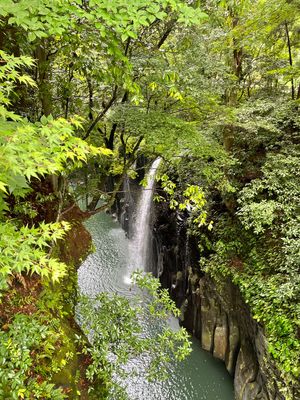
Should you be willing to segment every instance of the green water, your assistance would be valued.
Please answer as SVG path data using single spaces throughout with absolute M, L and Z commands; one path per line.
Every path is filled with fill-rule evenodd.
M 161 382 L 155 382 L 150 384 L 141 377 L 126 382 L 130 400 L 234 400 L 232 379 L 221 362 L 215 359 L 201 348 L 197 340 L 192 341 L 193 350 L 190 356 L 182 363 L 169 365 L 169 380 Z M 132 293 L 129 289 L 129 281 L 130 271 L 128 266 L 129 254 L 129 242 L 120 226 L 109 215 L 102 213 L 91 218 L 86 225 L 92 236 L 97 251 L 90 255 L 78 270 L 78 281 L 80 289 L 83 293 L 92 296 L 102 291 L 116 292 L 128 296 Z M 134 367 L 143 370 L 143 365 L 141 360 L 133 360 Z M 177 320 L 170 321 L 176 330 Z

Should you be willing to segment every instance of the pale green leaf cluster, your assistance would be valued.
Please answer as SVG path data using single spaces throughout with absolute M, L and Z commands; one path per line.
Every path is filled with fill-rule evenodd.
M 158 175 L 157 179 L 160 183 L 161 187 L 168 197 L 169 206 L 171 210 L 176 210 L 185 211 L 191 216 L 191 220 L 193 224 L 199 228 L 202 226 L 207 226 L 210 231 L 213 225 L 213 220 L 208 223 L 207 218 L 207 209 L 206 211 L 207 201 L 205 192 L 201 186 L 197 185 L 193 185 L 189 184 L 185 185 L 185 188 L 181 187 L 180 188 L 172 181 L 170 179 L 166 173 L 161 174 L 163 175 Z M 155 200 L 158 201 L 165 200 L 162 196 L 156 197 Z
M 47 175 L 61 174 L 85 163 L 90 155 L 109 155 L 110 151 L 90 145 L 74 136 L 74 127 L 81 128 L 81 119 L 74 119 L 69 122 L 61 118 L 55 120 L 51 115 L 47 117 L 43 116 L 40 121 L 34 124 L 15 115 L 14 122 L 6 120 L 15 114 L 4 112 L 0 120 L 0 259 L 0 290 L 6 289 L 8 280 L 12 280 L 15 275 L 23 273 L 40 275 L 43 279 L 47 279 L 57 283 L 66 273 L 66 266 L 53 258 L 47 255 L 50 245 L 63 237 L 65 232 L 69 227 L 67 223 L 40 224 L 36 227 L 22 226 L 18 221 L 8 218 L 6 213 L 10 211 L 10 200 L 26 196 L 31 190 L 30 184 L 33 179 L 39 180 Z M 29 58 L 8 56 L 2 51 L 0 55 L 4 61 L 4 66 L 0 64 L 0 77 L 4 84 L 2 104 L 4 109 L 9 102 L 6 96 L 10 95 L 8 88 L 10 83 L 15 81 L 24 82 L 26 77 L 19 72 L 18 68 L 25 65 L 29 66 L 33 64 Z M 26 81 L 31 84 L 29 77 Z
M 186 24 L 196 24 L 203 20 L 206 16 L 200 9 L 189 6 L 184 1 L 178 0 L 157 0 L 150 3 L 145 0 L 134 1 L 116 0 L 112 1 L 104 0 L 91 0 L 83 7 L 81 1 L 66 1 L 56 0 L 51 2 L 44 0 L 33 0 L 29 3 L 25 0 L 21 0 L 17 2 L 10 0 L 2 0 L 0 4 L 0 14 L 4 17 L 9 17 L 8 22 L 10 24 L 19 26 L 28 32 L 28 39 L 32 42 L 45 37 L 60 37 L 72 30 L 81 30 L 80 25 L 85 24 L 90 24 L 97 30 L 102 38 L 111 38 L 109 50 L 122 56 L 113 40 L 117 38 L 124 42 L 128 39 L 137 39 L 140 31 L 142 27 L 146 27 L 158 20 L 166 19 L 168 13 L 175 14 L 180 22 Z
M 160 283 L 158 279 L 154 278 L 151 273 L 145 274 L 141 272 L 135 272 L 132 277 L 132 281 L 140 288 L 146 291 L 150 296 L 150 304 L 149 308 L 150 314 L 155 317 L 164 318 L 168 318 L 171 314 L 178 317 L 180 316 L 180 312 L 177 308 L 173 300 L 169 296 L 168 290 L 162 288 Z
M 8 280 L 17 274 L 25 273 L 30 274 L 36 273 L 44 279 L 48 279 L 55 283 L 61 279 L 66 273 L 66 266 L 62 263 L 48 256 L 45 250 L 49 247 L 52 242 L 62 238 L 70 226 L 66 223 L 55 223 L 49 224 L 41 223 L 37 228 L 33 227 L 23 226 L 18 229 L 16 225 L 12 222 L 8 222 L 0 224 L 0 246 L 1 250 L 0 257 L 0 286 L 1 290 L 6 289 Z
M 166 370 L 168 363 L 185 359 L 191 351 L 188 333 L 182 328 L 177 331 L 171 330 L 165 322 L 170 315 L 178 316 L 180 312 L 170 298 L 166 289 L 162 289 L 159 281 L 150 274 L 135 273 L 132 278 L 134 282 L 141 290 L 140 296 L 136 297 L 131 300 L 115 294 L 103 293 L 98 294 L 93 300 L 83 296 L 80 300 L 78 310 L 80 323 L 84 331 L 90 338 L 92 346 L 86 346 L 85 342 L 81 341 L 84 348 L 84 352 L 90 356 L 92 361 L 87 370 L 87 377 L 91 383 L 98 379 L 102 381 L 101 392 L 96 391 L 97 396 L 101 395 L 105 398 L 110 397 L 116 399 L 127 399 L 123 379 L 130 375 L 141 374 L 139 370 L 129 371 L 126 367 L 127 362 L 136 357 L 140 357 L 146 368 L 146 378 L 150 380 L 166 378 Z M 157 325 L 157 331 L 149 336 L 144 336 L 143 327 L 144 323 Z M 116 372 L 120 380 L 116 380 Z
M 16 316 L 7 331 L 0 330 L 0 397 L 15 400 L 30 399 L 33 395 L 35 399 L 43 399 L 62 400 L 66 398 L 61 389 L 57 389 L 54 384 L 50 383 L 43 379 L 38 380 L 31 372 L 35 369 L 37 373 L 46 359 L 51 359 L 55 350 L 55 345 L 60 337 L 59 333 L 53 329 L 50 325 L 40 323 L 38 320 L 30 316 L 20 314 Z M 48 374 L 52 371 L 50 367 Z
M 112 1 L 102 0 L 93 0 L 82 5 L 82 1 L 41 0 L 34 0 L 30 2 L 23 0 L 17 2 L 2 0 L 0 4 L 0 14 L 3 18 L 2 25 L 7 26 L 17 27 L 29 43 L 34 47 L 47 43 L 63 53 L 70 51 L 74 55 L 73 49 L 82 61 L 78 63 L 86 71 L 91 70 L 92 75 L 109 85 L 117 85 L 135 94 L 139 99 L 141 90 L 138 82 L 134 79 L 130 57 L 124 53 L 124 44 L 140 40 L 145 30 L 150 29 L 158 23 L 166 21 L 171 17 L 179 24 L 189 25 L 194 24 L 199 24 L 206 16 L 198 7 L 194 7 L 181 0 L 156 0 L 151 2 L 144 0 L 134 1 L 116 0 Z M 61 40 L 65 41 L 65 48 L 61 46 Z M 94 46 L 86 45 L 94 42 Z M 79 78 L 82 79 L 82 70 Z
M 33 62 L 32 58 L 25 56 L 15 57 L 10 55 L 6 53 L 0 49 L 0 119 L 10 118 L 12 120 L 20 120 L 20 117 L 12 112 L 7 110 L 7 106 L 9 106 L 10 102 L 9 98 L 15 88 L 16 84 L 22 84 L 26 85 L 35 86 L 36 85 L 34 81 L 30 76 L 26 75 L 21 72 L 21 68 L 33 66 Z

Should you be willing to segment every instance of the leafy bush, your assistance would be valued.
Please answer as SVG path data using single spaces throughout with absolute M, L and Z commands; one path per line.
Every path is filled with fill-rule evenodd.
M 174 332 L 166 323 L 166 319 L 172 315 L 178 316 L 180 312 L 170 298 L 167 290 L 160 287 L 159 281 L 149 274 L 145 275 L 138 273 L 133 276 L 133 280 L 143 291 L 133 301 L 116 294 L 101 293 L 92 299 L 82 296 L 79 302 L 78 312 L 80 323 L 86 335 L 90 337 L 91 346 L 81 339 L 83 350 L 90 358 L 91 362 L 87 369 L 87 378 L 91 383 L 101 382 L 101 398 L 108 398 L 121 399 L 126 398 L 126 392 L 122 381 L 125 377 L 139 373 L 141 371 L 128 371 L 124 366 L 131 359 L 138 357 L 147 365 L 146 379 L 152 380 L 165 378 L 168 364 L 177 360 L 183 360 L 191 351 L 188 335 L 184 327 Z M 143 325 L 147 325 L 149 329 L 154 326 L 158 328 L 150 334 L 145 335 Z M 99 391 L 95 391 L 95 398 L 99 398 Z M 89 390 L 93 392 L 93 384 Z
M 50 368 L 42 368 L 42 365 L 52 360 L 53 355 L 56 350 L 56 343 L 60 336 L 57 330 L 47 324 L 41 322 L 32 316 L 24 315 L 16 315 L 6 331 L 0 331 L 0 397 L 14 400 L 27 399 L 42 399 L 61 400 L 67 398 L 60 389 L 56 389 L 53 384 L 48 382 L 51 375 L 54 371 L 54 365 Z

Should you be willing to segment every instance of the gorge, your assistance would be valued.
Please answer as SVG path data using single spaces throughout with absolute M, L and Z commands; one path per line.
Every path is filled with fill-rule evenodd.
M 300 114 L 300 0 L 0 0 L 0 400 L 126 400 L 125 382 L 129 383 L 127 397 L 192 399 L 293 400 L 300 400 Z M 131 365 L 134 372 L 157 382 L 125 381 Z M 162 384 L 168 364 L 171 378 Z M 162 323 L 171 313 L 177 319 Z M 188 336 L 193 335 L 191 356 Z M 144 271 L 131 276 L 136 267 Z M 95 247 L 85 224 L 94 236 Z
M 197 242 L 193 236 L 189 235 L 186 215 L 177 211 L 172 211 L 162 203 L 158 203 L 151 209 L 149 205 L 145 206 L 145 197 L 149 203 L 153 189 L 153 182 L 149 182 L 142 191 L 136 206 L 139 237 L 139 246 L 134 247 L 135 257 L 140 260 L 136 249 L 141 248 L 145 251 L 146 244 L 141 242 L 141 236 L 146 242 L 152 251 L 148 253 L 148 264 L 152 273 L 160 278 L 163 286 L 169 289 L 171 296 L 182 311 L 181 323 L 199 340 L 202 348 L 225 363 L 226 368 L 234 380 L 234 387 L 235 399 L 240 400 L 260 399 L 265 400 L 272 399 L 276 400 L 284 399 L 285 383 L 281 378 L 279 373 L 268 352 L 268 346 L 263 327 L 253 319 L 249 307 L 245 302 L 238 288 L 228 278 L 221 282 L 216 281 L 199 268 L 199 256 Z M 152 171 L 156 169 L 160 162 L 155 161 L 150 168 L 151 180 L 155 179 Z M 150 226 L 143 229 L 140 223 L 145 224 L 145 216 L 141 214 L 141 209 L 149 214 L 146 222 Z M 297 399 L 299 395 L 299 388 L 295 384 L 292 396 Z M 126 215 L 127 220 L 135 221 L 134 215 Z M 132 196 L 125 192 L 125 204 L 129 197 L 132 202 Z M 125 206 L 121 220 L 124 226 L 124 214 L 127 210 Z M 127 179 L 126 188 L 130 192 L 130 186 Z M 150 239 L 148 231 L 151 227 Z M 198 354 L 193 353 L 196 360 Z
M 81 293 L 92 297 L 101 292 L 116 292 L 128 297 L 135 295 L 131 288 L 130 275 L 136 268 L 146 268 L 154 263 L 147 262 L 147 258 L 151 259 L 152 255 L 150 251 L 150 225 L 155 172 L 160 162 L 159 158 L 151 165 L 147 184 L 141 191 L 136 214 L 134 234 L 131 240 L 125 237 L 125 233 L 119 225 L 114 221 L 110 215 L 102 214 L 93 217 L 87 222 L 87 226 L 92 236 L 96 249 L 81 266 L 78 272 L 78 282 Z M 169 365 L 168 370 L 169 375 L 167 381 L 156 381 L 152 383 L 146 381 L 143 360 L 135 359 L 129 368 L 138 368 L 140 375 L 125 382 L 129 398 L 133 400 L 154 400 L 158 399 L 165 400 L 233 400 L 233 391 L 231 379 L 221 362 L 214 360 L 210 354 L 200 349 L 199 343 L 193 339 L 192 346 L 192 353 L 184 362 L 179 364 L 175 362 Z M 147 337 L 156 326 L 148 326 L 144 320 L 144 333 Z M 178 322 L 173 318 L 169 323 L 176 329 Z
M 132 296 L 130 275 L 137 269 L 147 269 L 160 278 L 162 284 L 170 290 L 171 296 L 182 311 L 181 322 L 194 337 L 192 355 L 181 365 L 170 366 L 168 382 L 145 383 L 143 375 L 143 363 L 137 366 L 142 375 L 135 380 L 127 382 L 130 399 L 194 400 L 201 399 L 213 400 L 234 399 L 229 378 L 218 363 L 212 361 L 212 356 L 224 362 L 227 370 L 234 380 L 234 396 L 235 400 L 270 399 L 278 400 L 283 398 L 279 391 L 280 379 L 278 372 L 268 356 L 266 341 L 263 330 L 253 319 L 249 309 L 238 290 L 230 280 L 218 284 L 198 269 L 199 257 L 195 240 L 187 232 L 187 221 L 161 204 L 152 205 L 154 190 L 155 174 L 161 160 L 157 159 L 152 164 L 145 178 L 146 184 L 141 190 L 132 215 L 124 215 L 128 210 L 128 204 L 121 202 L 120 217 L 124 227 L 133 232 L 130 240 L 111 215 L 99 214 L 88 221 L 87 226 L 92 235 L 97 250 L 81 265 L 78 274 L 80 292 L 92 297 L 101 292 L 116 292 L 128 297 Z M 128 191 L 124 195 L 125 199 L 132 198 L 127 178 L 125 185 Z M 130 220 L 130 229 L 124 219 Z M 200 351 L 200 345 L 207 353 Z M 176 327 L 175 319 L 172 324 Z

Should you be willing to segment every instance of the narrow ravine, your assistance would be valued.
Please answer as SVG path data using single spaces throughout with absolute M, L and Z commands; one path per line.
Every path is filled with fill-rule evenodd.
M 215 359 L 208 353 L 202 350 L 198 341 L 193 340 L 193 352 L 184 362 L 178 365 L 174 364 L 170 366 L 168 380 L 162 382 L 158 381 L 150 384 L 141 377 L 127 382 L 129 398 L 133 400 L 233 400 L 233 382 L 223 363 Z M 86 224 L 92 236 L 96 251 L 87 258 L 78 271 L 78 283 L 81 292 L 91 297 L 102 291 L 114 292 L 128 296 L 132 295 L 127 279 L 130 272 L 129 257 L 129 242 L 120 226 L 111 216 L 104 213 L 101 213 L 92 217 Z

